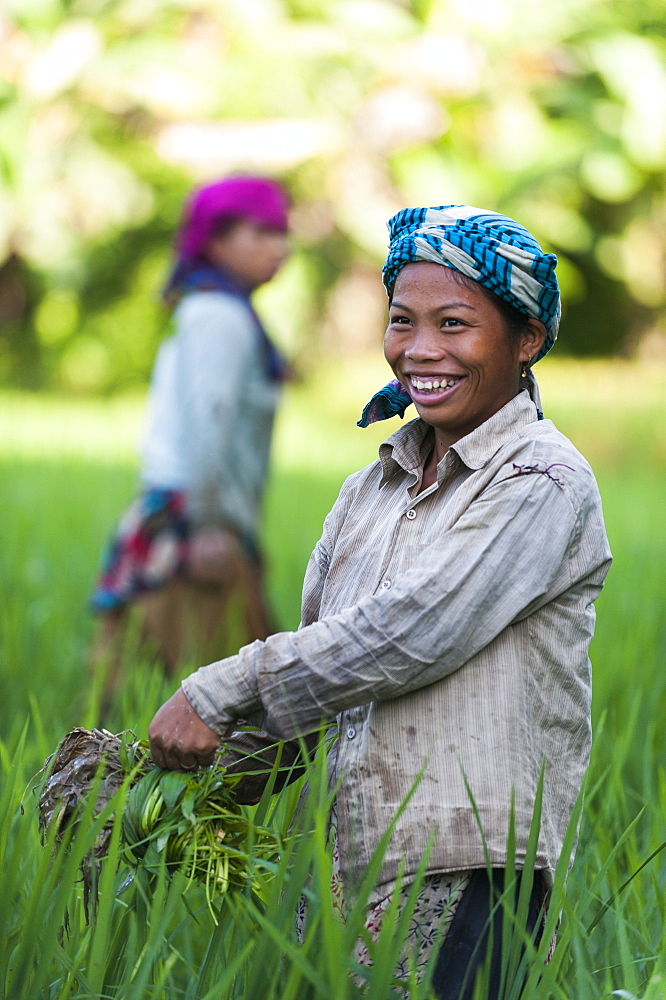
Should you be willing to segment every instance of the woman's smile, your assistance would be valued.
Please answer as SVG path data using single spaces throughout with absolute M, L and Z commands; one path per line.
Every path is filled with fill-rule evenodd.
M 464 375 L 419 374 L 406 373 L 411 385 L 411 393 L 414 400 L 422 395 L 426 404 L 435 402 L 441 397 L 450 395 L 451 391 L 459 385 L 463 379 Z

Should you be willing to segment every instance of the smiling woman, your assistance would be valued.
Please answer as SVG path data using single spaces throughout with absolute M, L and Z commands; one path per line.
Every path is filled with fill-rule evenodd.
M 434 944 L 432 990 L 443 1000 L 471 1000 L 478 972 L 490 976 L 486 997 L 496 1000 L 503 988 L 502 956 L 508 952 L 502 908 L 522 899 L 524 934 L 539 942 L 554 872 L 564 847 L 590 750 L 590 642 L 594 629 L 593 605 L 611 563 L 598 490 L 589 464 L 543 414 L 531 365 L 549 350 L 557 334 L 560 306 L 554 259 L 514 220 L 466 205 L 404 210 L 389 222 L 391 241 L 384 273 L 391 308 L 384 353 L 396 377 L 370 400 L 360 425 L 415 408 L 418 415 L 381 444 L 378 460 L 346 480 L 306 570 L 300 630 L 271 636 L 193 674 L 158 712 L 149 729 L 155 763 L 177 769 L 209 764 L 241 719 L 266 731 L 251 736 L 259 747 L 281 737 L 288 755 L 323 723 L 336 722 L 339 739 L 330 759 L 336 798 L 331 814 L 335 899 L 354 897 L 385 831 L 393 829 L 377 882 L 368 900 L 367 934 L 354 953 L 359 964 L 372 964 L 372 945 L 387 910 L 407 904 L 409 886 L 426 864 L 404 953 L 396 957 L 396 977 L 423 976 Z M 536 846 L 529 831 L 540 800 L 541 823 Z M 505 987 L 520 993 L 520 975 Z

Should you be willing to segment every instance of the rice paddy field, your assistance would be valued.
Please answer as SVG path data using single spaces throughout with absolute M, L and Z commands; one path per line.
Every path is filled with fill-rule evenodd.
M 374 949 L 371 970 L 355 970 L 350 957 L 363 915 L 360 904 L 343 925 L 331 909 L 327 888 L 331 867 L 326 845 L 327 792 L 320 764 L 313 766 L 309 797 L 258 896 L 248 890 L 213 898 L 181 876 L 136 882 L 118 894 L 118 823 L 100 879 L 98 908 L 87 922 L 77 867 L 93 841 L 99 821 L 88 815 L 65 853 L 40 845 L 33 777 L 69 729 L 96 725 L 96 687 L 86 664 L 93 623 L 86 604 L 104 539 L 135 488 L 142 399 L 97 400 L 0 393 L 0 775 L 0 996 L 9 1000 L 144 1000 L 341 1000 L 352 997 L 429 997 L 428 977 L 398 993 L 391 975 L 410 914 L 391 911 Z M 577 445 L 597 471 L 615 561 L 597 605 L 598 624 L 593 646 L 595 743 L 584 803 L 576 864 L 565 886 L 559 877 L 551 916 L 561 915 L 555 958 L 546 966 L 543 951 L 521 953 L 518 925 L 505 956 L 504 1000 L 666 999 L 666 809 L 666 533 L 664 529 L 664 471 L 666 459 L 665 368 L 630 362 L 553 360 L 538 366 L 545 411 Z M 288 391 L 278 422 L 272 475 L 266 503 L 265 536 L 271 597 L 281 629 L 297 627 L 303 568 L 344 475 L 374 459 L 377 445 L 392 425 L 362 431 L 354 426 L 361 406 L 386 375 L 382 364 L 363 361 L 343 369 L 336 367 Z M 150 662 L 131 662 L 107 727 L 146 736 L 151 715 L 174 688 Z M 256 820 L 284 833 L 292 821 L 299 787 L 295 785 L 248 811 Z M 297 944 L 292 911 L 305 886 L 311 913 L 305 942 Z M 475 1000 L 487 995 L 481 981 Z

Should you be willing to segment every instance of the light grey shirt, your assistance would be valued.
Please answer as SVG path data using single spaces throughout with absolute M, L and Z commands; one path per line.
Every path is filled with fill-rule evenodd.
M 202 668 L 184 681 L 184 692 L 202 719 L 226 737 L 240 717 L 285 740 L 308 732 L 325 720 L 338 719 L 337 757 L 331 765 L 341 781 L 336 803 L 342 876 L 353 887 L 422 767 L 424 774 L 398 824 L 385 857 L 375 899 L 386 895 L 404 858 L 406 876 L 414 872 L 434 829 L 436 835 L 427 870 L 431 872 L 485 867 L 483 843 L 466 784 L 474 799 L 493 866 L 505 865 L 511 797 L 514 793 L 518 864 L 523 861 L 542 761 L 546 762 L 542 820 L 536 867 L 554 870 L 589 758 L 591 681 L 588 649 L 595 623 L 594 604 L 611 561 L 598 490 L 589 464 L 549 420 L 538 421 L 534 404 L 523 391 L 483 424 L 452 446 L 438 467 L 437 483 L 417 495 L 423 466 L 432 442 L 432 432 L 419 418 L 402 427 L 380 446 L 379 460 L 348 478 L 326 522 L 306 572 L 301 629 L 246 646 L 235 656 Z
M 196 524 L 224 524 L 252 537 L 257 535 L 263 489 L 267 473 L 274 416 L 279 394 L 278 386 L 267 377 L 256 321 L 242 300 L 220 291 L 188 293 L 174 312 L 175 332 L 160 347 L 153 372 L 149 397 L 147 426 L 143 444 L 141 477 L 144 487 L 176 488 L 185 491 L 188 514 Z

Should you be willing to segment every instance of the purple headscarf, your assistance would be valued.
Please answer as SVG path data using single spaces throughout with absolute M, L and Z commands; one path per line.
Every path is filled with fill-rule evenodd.
M 273 343 L 251 304 L 249 291 L 241 285 L 233 274 L 213 265 L 205 256 L 206 245 L 221 224 L 227 219 L 246 219 L 285 232 L 288 227 L 288 198 L 282 187 L 276 181 L 254 176 L 235 176 L 197 188 L 186 202 L 176 243 L 176 260 L 162 295 L 168 307 L 174 308 L 182 296 L 197 291 L 223 292 L 242 300 L 254 319 L 257 328 L 269 378 L 277 382 L 284 381 L 288 368 L 287 362 Z
M 248 219 L 285 232 L 288 226 L 288 200 L 285 192 L 278 183 L 270 179 L 253 176 L 234 176 L 201 187 L 194 191 L 186 203 L 177 240 L 177 253 L 180 260 L 189 261 L 202 256 L 205 246 L 219 225 L 227 219 L 234 218 Z

